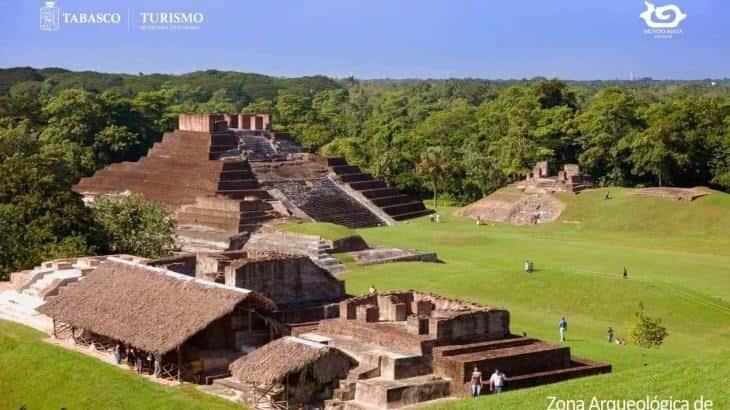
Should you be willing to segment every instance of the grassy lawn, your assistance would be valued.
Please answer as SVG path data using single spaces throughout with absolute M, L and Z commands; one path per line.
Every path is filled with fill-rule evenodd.
M 427 217 L 393 227 L 356 230 L 371 244 L 436 251 L 445 264 L 403 263 L 357 267 L 351 258 L 343 258 L 350 270 L 345 276 L 349 293 L 365 293 L 372 282 L 380 290 L 413 288 L 468 299 L 510 310 L 512 331 L 558 342 L 557 322 L 563 314 L 570 323 L 568 341 L 575 355 L 609 362 L 615 367 L 612 374 L 505 393 L 500 396 L 440 403 L 439 408 L 462 409 L 547 409 L 549 395 L 564 399 L 641 399 L 647 396 L 691 400 L 703 397 L 714 401 L 714 409 L 730 409 L 730 219 L 730 195 L 718 193 L 691 202 L 635 197 L 626 189 L 610 189 L 614 199 L 603 201 L 603 191 L 588 191 L 577 196 L 561 195 L 568 207 L 558 222 L 521 228 L 503 224 L 477 227 L 471 220 L 450 216 L 454 208 L 440 208 L 442 224 L 432 224 Z M 152 384 L 105 363 L 40 342 L 41 334 L 20 326 L 0 321 L 0 408 L 17 408 L 24 403 L 28 409 L 205 408 L 236 408 L 231 404 L 204 395 L 191 388 L 168 388 Z M 670 335 L 660 349 L 646 349 L 605 343 L 606 328 L 611 325 L 619 337 L 625 338 L 640 301 L 649 315 L 662 317 Z M 351 235 L 354 231 L 329 224 L 286 225 L 285 230 L 316 234 L 332 239 Z M 522 271 L 524 259 L 534 260 L 536 272 L 529 276 Z M 620 278 L 624 265 L 630 271 L 628 280 Z
M 548 394 L 562 398 L 607 399 L 643 398 L 647 394 L 693 400 L 702 395 L 715 401 L 715 409 L 730 409 L 730 255 L 730 195 L 718 193 L 688 203 L 663 199 L 634 197 L 630 190 L 612 189 L 613 200 L 603 201 L 603 191 L 589 191 L 577 196 L 560 196 L 569 206 L 557 223 L 519 228 L 503 224 L 477 227 L 471 220 L 450 216 L 454 208 L 441 208 L 442 224 L 434 224 L 423 218 L 391 228 L 362 229 L 358 231 L 369 243 L 437 251 L 444 264 L 405 263 L 359 267 L 348 263 L 351 270 L 345 277 L 349 293 L 364 293 L 372 282 L 380 290 L 415 288 L 468 299 L 510 310 L 513 332 L 522 332 L 551 341 L 558 340 L 557 322 L 564 314 L 570 323 L 569 343 L 575 355 L 613 363 L 614 374 L 507 393 L 502 396 L 455 402 L 448 408 L 499 408 L 546 409 Z M 648 314 L 662 318 L 670 333 L 662 348 L 649 350 L 630 346 L 611 345 L 605 342 L 606 328 L 612 326 L 620 338 L 626 336 L 639 302 L 643 302 Z M 524 259 L 534 260 L 537 272 L 529 276 L 522 271 Z M 629 269 L 629 279 L 621 279 L 623 265 Z
M 29 410 L 44 409 L 218 409 L 241 409 L 236 405 L 201 392 L 189 385 L 177 388 L 165 387 L 138 377 L 133 374 L 82 354 L 54 346 L 42 341 L 43 334 L 32 329 L 10 322 L 0 321 L 0 409 L 19 409 L 24 407 Z

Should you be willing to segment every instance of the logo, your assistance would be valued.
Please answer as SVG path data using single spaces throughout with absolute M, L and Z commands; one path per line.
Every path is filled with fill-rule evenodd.
M 682 30 L 678 25 L 687 18 L 687 14 L 682 11 L 676 4 L 669 4 L 662 6 L 656 6 L 648 1 L 645 1 L 646 10 L 642 12 L 639 16 L 645 23 L 648 28 L 644 30 L 645 34 L 654 36 L 654 38 L 663 39 L 670 39 L 676 34 L 683 34 Z
M 45 31 L 58 31 L 60 28 L 60 9 L 56 6 L 55 1 L 46 1 L 43 6 L 40 10 L 40 30 Z
M 149 12 L 145 11 L 139 13 L 141 19 L 141 23 L 139 29 L 145 31 L 169 31 L 196 30 L 200 29 L 205 19 L 203 12 Z
M 657 7 L 653 4 L 645 0 L 646 10 L 640 14 L 640 16 L 648 27 L 654 29 L 670 29 L 677 28 L 680 23 L 688 17 L 678 6 L 673 4 Z

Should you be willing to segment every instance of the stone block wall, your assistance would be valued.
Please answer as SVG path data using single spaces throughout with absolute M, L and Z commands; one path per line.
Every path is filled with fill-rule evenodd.
M 239 114 L 238 123 L 238 128 L 245 130 L 252 130 L 261 131 L 270 129 L 271 121 L 271 116 L 268 114 Z
M 432 367 L 430 358 L 418 355 L 420 356 L 401 357 L 381 356 L 381 376 L 393 380 L 415 377 L 432 373 Z
M 566 177 L 569 179 L 574 176 L 577 176 L 581 174 L 579 165 L 575 164 L 565 164 L 563 167 Z
M 423 354 L 424 342 L 421 336 L 405 332 L 401 327 L 397 327 L 382 323 L 370 323 L 353 320 L 331 319 L 320 322 L 319 330 L 327 334 L 332 334 L 346 336 L 354 338 L 363 343 L 368 343 L 389 348 L 388 350 L 417 355 Z
M 452 342 L 463 343 L 491 339 L 500 339 L 509 335 L 509 312 L 502 310 L 491 310 L 468 313 L 447 319 L 438 319 L 432 318 L 431 323 L 431 331 L 439 343 L 448 342 Z
M 379 310 L 377 305 L 361 305 L 357 306 L 356 313 L 356 320 L 363 322 L 371 323 L 378 322 L 379 316 Z
M 237 114 L 224 114 L 225 121 L 227 122 L 229 128 L 238 128 L 238 123 L 239 115 Z
M 318 302 L 334 302 L 342 300 L 345 296 L 344 282 L 335 278 L 327 271 L 314 264 L 309 257 L 297 256 L 290 257 L 253 260 L 244 260 L 225 267 L 225 281 L 227 285 L 253 290 L 273 300 L 276 304 L 281 306 L 303 304 Z
M 212 133 L 216 131 L 216 121 L 225 120 L 225 118 L 221 115 L 200 114 L 191 113 L 187 114 L 180 114 L 178 120 L 178 128 L 182 131 L 188 131 Z

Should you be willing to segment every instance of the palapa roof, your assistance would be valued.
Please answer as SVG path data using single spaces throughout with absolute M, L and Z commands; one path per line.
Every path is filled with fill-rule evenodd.
M 343 377 L 351 367 L 358 365 L 355 360 L 338 349 L 296 337 L 287 336 L 271 342 L 248 354 L 234 361 L 229 367 L 233 376 L 243 382 L 258 384 L 269 384 L 281 382 L 289 375 L 297 373 L 310 366 L 314 366 L 313 376 L 324 382 L 329 382 L 334 374 Z
M 271 300 L 257 293 L 244 289 L 234 288 L 162 269 L 111 257 L 82 279 L 61 289 L 58 296 L 50 297 L 45 305 L 39 306 L 38 311 L 61 322 L 127 343 L 143 350 L 161 354 L 171 351 L 216 320 L 230 313 L 242 302 L 248 301 L 267 310 L 276 310 L 276 305 Z

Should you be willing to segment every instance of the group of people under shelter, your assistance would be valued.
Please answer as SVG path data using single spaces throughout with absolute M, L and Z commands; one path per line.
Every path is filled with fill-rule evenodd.
M 113 353 L 116 364 L 121 365 L 124 361 L 129 366 L 134 368 L 137 374 L 143 374 L 146 368 L 149 373 L 155 377 L 160 377 L 161 367 L 159 358 L 154 354 L 137 349 L 127 344 L 118 343 L 114 345 Z

